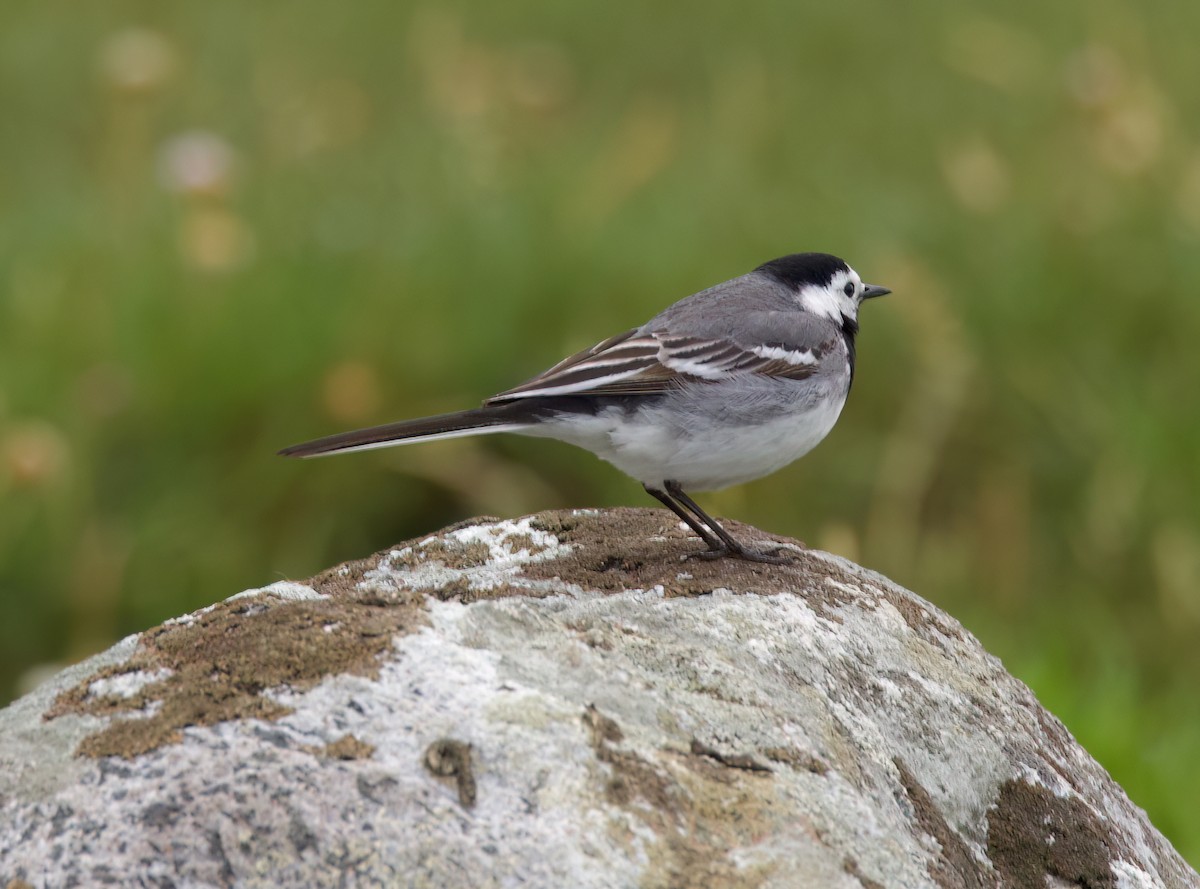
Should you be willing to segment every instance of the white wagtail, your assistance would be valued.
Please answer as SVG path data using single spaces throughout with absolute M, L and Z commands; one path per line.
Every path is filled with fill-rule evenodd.
M 479 408 L 343 433 L 286 448 L 281 455 L 304 457 L 503 431 L 557 439 L 587 449 L 637 480 L 706 542 L 709 549 L 692 555 L 711 558 L 728 555 L 754 561 L 780 562 L 786 559 L 744 546 L 693 501 L 686 491 L 714 490 L 756 479 L 777 470 L 809 452 L 831 431 L 846 401 L 854 375 L 858 308 L 863 300 L 889 294 L 888 288 L 866 284 L 842 259 L 823 253 L 800 253 L 773 260 L 746 274 L 680 300 L 640 327 L 621 333 L 566 359 L 523 384 L 486 400 Z

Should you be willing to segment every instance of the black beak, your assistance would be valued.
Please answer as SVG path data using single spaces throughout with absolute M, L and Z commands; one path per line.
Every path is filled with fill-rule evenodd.
M 891 293 L 891 290 L 883 286 L 868 284 L 864 284 L 861 300 L 864 300 L 883 296 Z

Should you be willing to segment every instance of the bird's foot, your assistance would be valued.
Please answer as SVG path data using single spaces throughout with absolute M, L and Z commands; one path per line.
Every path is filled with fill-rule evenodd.
M 768 564 L 789 564 L 793 562 L 792 558 L 739 545 L 735 547 L 725 545 L 698 552 L 690 553 L 684 556 L 684 560 L 693 559 L 713 560 L 721 558 L 735 558 L 747 561 Z

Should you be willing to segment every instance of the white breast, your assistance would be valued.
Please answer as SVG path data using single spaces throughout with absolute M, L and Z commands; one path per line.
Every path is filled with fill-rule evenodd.
M 719 384 L 694 387 L 671 399 L 629 409 L 615 406 L 592 416 L 577 416 L 529 428 L 527 434 L 551 437 L 584 447 L 644 484 L 661 489 L 666 480 L 678 482 L 686 491 L 715 490 L 759 478 L 778 470 L 812 450 L 831 431 L 846 401 L 848 376 L 837 382 L 763 380 L 731 386 Z

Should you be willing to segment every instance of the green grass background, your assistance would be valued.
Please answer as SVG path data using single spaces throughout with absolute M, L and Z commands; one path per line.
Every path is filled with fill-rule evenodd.
M 962 620 L 1080 739 L 1193 863 L 1200 862 L 1200 507 L 1200 131 L 1200 5 L 1158 0 L 1003 4 L 715 4 L 298 2 L 108 3 L 8 0 L 0 8 L 0 701 L 31 685 L 44 667 L 73 661 L 165 618 L 282 577 L 301 577 L 474 514 L 513 515 L 553 507 L 649 504 L 637 485 L 588 455 L 555 443 L 492 437 L 301 464 L 273 457 L 277 447 L 345 428 L 470 405 L 598 339 L 642 321 L 670 301 L 795 249 L 835 251 L 896 295 L 865 307 L 857 385 L 839 427 L 815 453 L 770 479 L 703 498 L 712 509 L 850 556 L 916 590 Z

